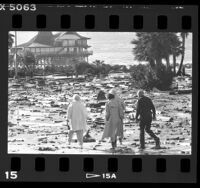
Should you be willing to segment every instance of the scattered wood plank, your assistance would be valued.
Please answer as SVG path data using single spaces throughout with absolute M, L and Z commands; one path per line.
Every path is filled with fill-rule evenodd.
M 171 95 L 184 94 L 191 94 L 192 93 L 192 89 L 187 89 L 185 90 L 180 90 L 170 91 L 169 94 Z

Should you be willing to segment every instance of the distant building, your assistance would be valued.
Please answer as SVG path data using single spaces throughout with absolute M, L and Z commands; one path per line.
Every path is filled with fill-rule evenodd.
M 17 46 L 18 53 L 19 53 L 24 50 L 28 50 L 34 53 L 35 56 L 37 60 L 39 66 L 49 66 L 53 65 L 58 66 L 63 66 L 75 63 L 76 62 L 88 62 L 88 55 L 92 55 L 92 51 L 88 51 L 89 45 L 88 47 L 87 40 L 91 38 L 89 38 L 82 36 L 76 32 L 64 32 L 58 33 L 54 35 L 50 32 L 42 31 L 43 32 L 38 32 L 38 34 L 29 41 L 23 44 Z M 12 48 L 11 53 L 15 51 L 16 48 Z

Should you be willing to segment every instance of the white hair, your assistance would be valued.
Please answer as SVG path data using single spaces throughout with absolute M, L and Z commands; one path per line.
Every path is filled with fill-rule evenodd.
M 118 94 L 117 93 L 115 89 L 111 89 L 109 92 L 110 94 L 114 95 Z
M 73 100 L 76 101 L 80 101 L 81 99 L 79 95 L 77 94 L 76 93 L 73 97 Z
M 145 94 L 143 90 L 139 90 L 137 93 L 138 98 L 139 97 L 144 96 L 144 94 Z

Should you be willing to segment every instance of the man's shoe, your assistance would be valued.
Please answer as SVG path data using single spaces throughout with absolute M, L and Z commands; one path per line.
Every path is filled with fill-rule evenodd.
M 140 146 L 139 149 L 141 150 L 145 149 L 145 146 Z
M 115 149 L 116 145 L 115 147 L 115 142 L 111 142 L 112 148 L 113 149 Z
M 160 142 L 159 138 L 156 142 L 156 145 L 154 149 L 161 149 Z
M 119 138 L 120 145 L 122 145 L 122 138 Z

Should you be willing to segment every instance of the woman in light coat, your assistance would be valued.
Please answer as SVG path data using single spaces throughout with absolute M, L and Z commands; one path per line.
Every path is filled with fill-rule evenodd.
M 69 144 L 71 144 L 72 137 L 75 132 L 77 134 L 77 138 L 81 147 L 82 150 L 83 146 L 83 132 L 87 131 L 86 130 L 86 129 L 87 111 L 85 106 L 81 100 L 81 99 L 79 95 L 74 95 L 73 97 L 73 101 L 69 106 L 67 112 L 67 119 L 68 119 L 71 130 L 69 132 Z
M 116 100 L 114 95 L 109 93 L 108 96 L 109 101 L 106 105 L 106 118 L 105 116 L 106 122 L 104 132 L 102 137 L 102 141 L 105 138 L 111 138 L 112 149 L 116 149 L 115 148 L 117 145 L 117 136 L 121 137 L 122 139 L 123 135 L 123 129 L 122 125 L 123 121 L 122 122 L 124 114 L 123 113 L 123 109 L 121 105 L 119 104 L 118 100 Z
M 124 101 L 119 97 L 115 89 L 111 89 L 109 92 L 109 93 L 114 95 L 116 101 L 117 99 L 118 102 L 121 106 L 124 113 L 125 113 L 125 109 L 126 109 Z M 119 141 L 121 145 L 122 143 L 122 139 L 124 138 L 119 136 Z M 122 127 L 121 128 L 123 133 L 123 119 L 122 121 L 121 125 Z

